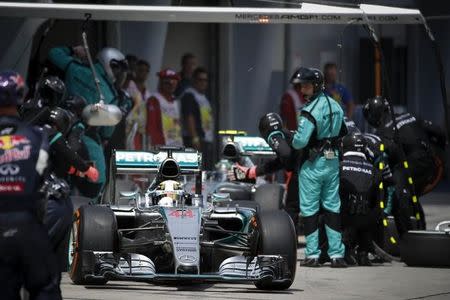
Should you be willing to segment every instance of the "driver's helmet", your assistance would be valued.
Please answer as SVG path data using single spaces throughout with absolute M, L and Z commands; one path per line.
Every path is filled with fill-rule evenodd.
M 160 206 L 164 206 L 169 207 L 175 206 L 181 201 L 183 193 L 182 187 L 180 183 L 176 181 L 172 180 L 167 180 L 160 183 L 158 189 L 161 193 L 162 197 L 158 202 L 159 207 Z

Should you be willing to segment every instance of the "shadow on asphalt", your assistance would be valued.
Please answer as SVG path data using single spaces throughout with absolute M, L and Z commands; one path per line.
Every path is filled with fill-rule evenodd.
M 233 286 L 222 286 L 209 290 L 207 290 L 216 286 L 213 284 L 203 284 L 184 286 L 165 285 L 165 284 L 158 285 L 148 284 L 148 286 L 141 286 L 122 284 L 105 284 L 107 285 L 95 286 L 96 285 L 89 286 L 85 286 L 86 289 L 111 290 L 118 290 L 141 291 L 147 291 L 158 292 L 161 294 L 170 294 L 174 292 L 173 290 L 168 290 L 161 287 L 172 287 L 177 288 L 177 291 L 184 292 L 189 291 L 193 292 L 214 293 L 221 293 L 224 289 L 228 293 L 242 293 L 283 295 L 290 295 L 296 292 L 302 292 L 305 290 L 299 289 L 290 289 L 282 291 L 270 291 L 260 290 L 256 288 L 239 288 L 237 285 Z

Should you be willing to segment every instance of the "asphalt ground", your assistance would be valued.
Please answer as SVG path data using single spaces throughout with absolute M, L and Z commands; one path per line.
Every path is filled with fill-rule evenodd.
M 345 269 L 333 269 L 326 265 L 316 269 L 303 267 L 298 267 L 295 281 L 289 290 L 277 292 L 260 291 L 250 284 L 246 285 L 225 284 L 172 285 L 165 285 L 159 286 L 146 283 L 124 282 L 110 282 L 104 286 L 94 286 L 86 287 L 73 285 L 68 275 L 64 273 L 61 287 L 64 299 L 85 300 L 83 299 L 98 300 L 131 299 L 135 300 L 144 299 L 274 299 L 376 299 L 429 299 L 433 300 L 442 299 L 450 299 L 450 269 L 430 268 L 411 268 L 400 262 L 395 262 L 371 267 L 353 267 Z M 433 230 L 437 223 L 443 220 L 450 220 L 450 182 L 443 182 L 436 190 L 421 199 L 427 219 L 427 227 Z M 298 249 L 299 260 L 303 257 L 303 248 Z

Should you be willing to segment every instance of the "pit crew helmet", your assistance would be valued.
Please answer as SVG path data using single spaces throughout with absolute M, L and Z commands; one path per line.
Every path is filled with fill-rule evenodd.
M 101 50 L 97 55 L 97 59 L 102 66 L 111 82 L 115 83 L 121 81 L 125 78 L 128 71 L 128 64 L 125 57 L 122 52 L 115 48 L 110 47 L 106 47 Z
M 65 98 L 66 90 L 65 84 L 62 80 L 55 76 L 48 76 L 43 79 L 38 88 L 38 93 L 40 97 L 41 105 L 51 107 L 59 106 Z
M 318 93 L 324 89 L 324 78 L 323 74 L 320 70 L 313 68 L 299 67 L 301 68 L 297 69 L 291 77 L 290 81 L 292 85 L 298 84 L 309 83 L 313 84 L 314 90 L 314 94 Z
M 373 127 L 378 128 L 384 125 L 386 118 L 389 114 L 389 102 L 385 99 L 380 96 L 375 96 L 377 97 L 369 98 L 364 106 L 363 110 L 363 114 L 368 123 Z
M 50 112 L 48 123 L 58 130 L 58 131 L 64 135 L 66 135 L 70 129 L 72 124 L 72 121 L 71 114 L 67 111 L 59 107 L 54 107 Z
M 266 140 L 267 140 L 270 134 L 276 131 L 281 131 L 283 127 L 283 122 L 280 116 L 276 113 L 271 112 L 265 115 L 260 119 L 258 127 L 261 137 L 262 137 Z
M 75 95 L 70 95 L 65 102 L 65 106 L 69 111 L 73 113 L 79 118 L 81 118 L 83 109 L 87 106 L 87 102 L 85 98 L 81 96 Z
M 364 153 L 367 146 L 367 144 L 366 140 L 362 134 L 357 132 L 355 132 L 345 136 L 342 140 L 342 144 L 343 152 L 350 152 L 348 151 L 356 152 L 360 152 Z
M 14 106 L 22 104 L 25 93 L 25 81 L 19 73 L 12 71 L 4 71 L 0 73 L 0 107 Z

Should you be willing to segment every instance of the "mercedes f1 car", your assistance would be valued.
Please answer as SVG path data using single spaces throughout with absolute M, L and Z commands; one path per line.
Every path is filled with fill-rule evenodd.
M 111 161 L 111 175 L 100 205 L 84 205 L 76 211 L 69 246 L 69 273 L 73 282 L 80 285 L 103 284 L 110 280 L 127 280 L 157 283 L 174 281 L 193 282 L 217 282 L 254 283 L 258 289 L 279 290 L 290 288 L 295 276 L 297 245 L 294 226 L 288 215 L 283 210 L 261 211 L 254 201 L 232 201 L 227 193 L 201 194 L 202 182 L 201 155 L 193 150 L 167 147 L 151 152 L 116 151 Z M 195 192 L 185 188 L 190 180 L 194 182 Z
M 255 180 L 245 180 L 245 174 L 241 174 L 244 178 L 233 181 L 227 181 L 227 173 L 233 172 L 236 179 L 240 176 L 235 164 L 250 168 L 251 167 L 264 164 L 275 159 L 276 154 L 262 137 L 246 136 L 244 131 L 228 130 L 224 131 L 218 131 L 222 138 L 222 155 L 221 159 L 216 165 L 216 174 L 215 178 L 222 178 L 222 181 L 218 180 L 218 184 L 215 185 L 213 190 L 222 193 L 229 193 L 231 200 L 250 200 L 257 203 L 261 211 L 266 210 L 276 210 L 282 208 L 285 191 L 284 185 L 276 183 L 269 183 L 264 179 L 259 177 Z

